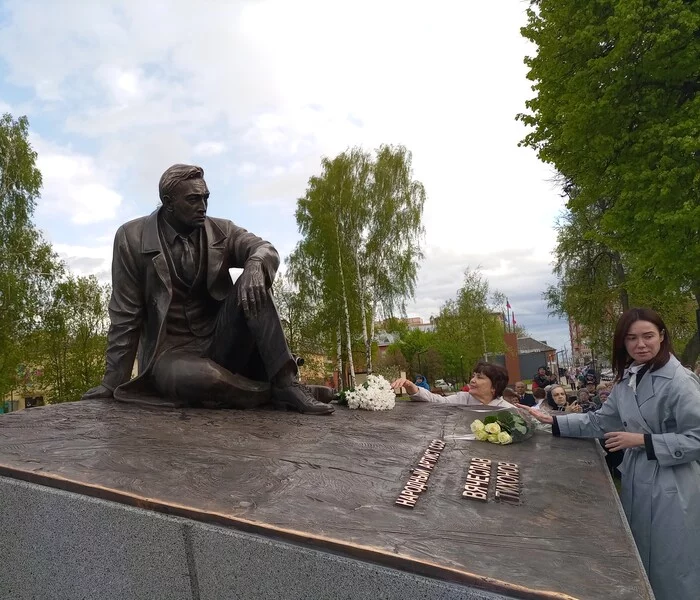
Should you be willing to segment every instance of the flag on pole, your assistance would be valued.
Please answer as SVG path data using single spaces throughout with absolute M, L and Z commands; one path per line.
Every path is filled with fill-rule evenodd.
M 511 306 L 507 298 L 507 302 L 506 306 L 508 310 L 509 309 L 510 311 L 511 307 Z
M 514 328 L 516 324 L 516 321 L 514 311 L 512 314 L 512 322 Z

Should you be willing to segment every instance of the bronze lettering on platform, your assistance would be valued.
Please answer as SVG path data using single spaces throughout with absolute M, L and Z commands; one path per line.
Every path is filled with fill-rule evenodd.
M 490 488 L 492 463 L 489 459 L 471 458 L 462 496 L 471 499 L 487 502 Z M 496 478 L 494 495 L 496 499 L 516 503 L 520 503 L 520 470 L 518 464 L 507 462 L 497 462 Z
M 465 490 L 462 494 L 463 497 L 465 497 L 486 502 L 487 500 L 487 493 L 482 491 L 473 491 Z
M 480 475 L 489 476 L 490 474 L 490 469 L 484 469 L 480 468 L 470 467 L 468 471 L 469 474 L 473 474 Z
M 396 505 L 408 507 L 412 509 L 415 505 L 420 494 L 427 489 L 427 482 L 440 456 L 445 447 L 445 442 L 438 439 L 434 439 L 430 443 L 418 462 L 418 467 L 413 468 L 406 484 L 395 502 Z
M 505 462 L 498 462 L 497 469 L 495 496 L 497 500 L 503 500 L 516 503 L 520 503 L 520 471 L 517 464 Z
M 491 461 L 485 459 L 471 458 L 466 480 L 462 494 L 462 496 L 467 498 L 486 502 L 488 498 L 488 492 L 490 483 L 491 469 Z

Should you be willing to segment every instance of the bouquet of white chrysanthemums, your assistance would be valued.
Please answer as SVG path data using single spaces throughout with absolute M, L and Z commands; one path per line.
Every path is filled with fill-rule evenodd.
M 378 410 L 389 410 L 394 408 L 396 395 L 390 384 L 384 377 L 376 375 L 369 375 L 365 383 L 353 390 L 344 392 L 344 396 L 348 406 L 351 409 Z
M 504 445 L 525 440 L 533 435 L 533 428 L 530 422 L 517 412 L 517 408 L 512 411 L 506 410 L 488 416 L 482 421 L 477 419 L 471 423 L 470 428 L 477 440 Z

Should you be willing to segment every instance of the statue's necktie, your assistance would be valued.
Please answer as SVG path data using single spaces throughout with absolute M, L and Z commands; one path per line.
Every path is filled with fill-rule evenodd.
M 190 285 L 195 281 L 196 269 L 193 250 L 190 238 L 183 236 L 177 236 L 183 245 L 183 249 L 181 257 L 181 275 L 184 281 Z

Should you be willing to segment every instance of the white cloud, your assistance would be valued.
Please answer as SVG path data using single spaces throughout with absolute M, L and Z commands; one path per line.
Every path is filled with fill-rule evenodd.
M 237 166 L 236 171 L 237 175 L 241 177 L 248 177 L 254 174 L 259 171 L 258 166 L 253 163 L 248 161 L 244 161 L 243 163 Z
M 105 64 L 97 67 L 94 74 L 94 78 L 107 94 L 108 98 L 121 108 L 126 108 L 130 104 L 137 102 L 153 92 L 153 83 L 144 78 L 143 71 L 139 68 L 125 69 L 118 66 Z
M 37 209 L 41 216 L 66 215 L 73 224 L 84 225 L 107 220 L 114 218 L 122 200 L 121 195 L 107 184 L 112 177 L 98 166 L 92 157 L 73 152 L 46 142 L 40 138 L 33 136 L 32 143 L 38 154 L 37 165 L 43 175 L 43 190 Z
M 206 141 L 198 144 L 194 147 L 193 152 L 195 155 L 205 157 L 210 157 L 222 154 L 226 151 L 226 146 L 224 143 L 212 141 Z
M 62 260 L 64 260 L 72 272 L 79 276 L 94 275 L 98 276 L 102 283 L 107 283 L 111 282 L 111 271 L 112 245 L 110 240 L 109 245 L 91 246 L 83 246 L 57 243 L 53 244 L 54 249 Z

